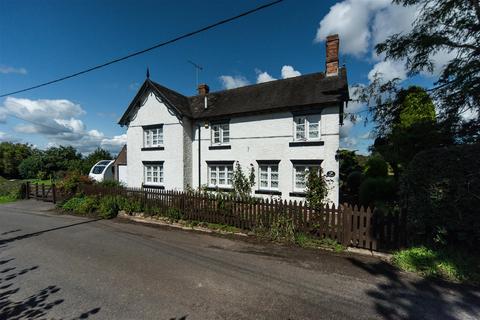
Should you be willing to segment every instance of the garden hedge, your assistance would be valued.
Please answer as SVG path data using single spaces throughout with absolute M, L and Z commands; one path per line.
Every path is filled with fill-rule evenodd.
M 408 232 L 412 243 L 458 245 L 478 250 L 480 246 L 480 144 L 454 146 L 429 150 L 418 153 L 413 159 L 404 173 L 400 188 L 400 197 L 403 206 L 407 208 L 408 216 Z

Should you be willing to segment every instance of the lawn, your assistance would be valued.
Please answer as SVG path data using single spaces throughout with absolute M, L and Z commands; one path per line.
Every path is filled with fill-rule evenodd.
M 22 182 L 21 180 L 9 180 L 2 177 L 0 177 L 0 203 L 5 203 L 15 201 L 18 197 L 18 193 L 20 189 Z
M 47 179 L 48 180 L 32 179 L 27 179 L 22 181 L 29 182 L 31 184 L 36 184 L 50 186 L 53 182 L 53 180 Z
M 393 254 L 392 263 L 403 270 L 417 273 L 425 277 L 443 278 L 450 281 L 468 283 L 473 283 L 480 284 L 480 258 L 474 253 L 452 248 L 436 249 L 432 249 L 423 247 L 415 247 L 399 251 Z

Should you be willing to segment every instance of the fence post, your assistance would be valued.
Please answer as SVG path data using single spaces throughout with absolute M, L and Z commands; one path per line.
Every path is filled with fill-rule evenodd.
M 38 184 L 39 183 L 35 184 L 35 199 L 39 198 L 38 197 Z
M 342 207 L 343 215 L 343 229 L 342 231 L 343 237 L 342 241 L 344 246 L 349 246 L 350 244 L 350 239 L 351 235 L 350 234 L 351 228 L 350 224 L 351 220 L 351 209 L 348 204 L 344 203 Z
M 30 183 L 28 180 L 26 183 L 25 193 L 26 191 L 25 198 L 25 199 L 29 199 L 30 197 Z
M 54 183 L 53 182 L 51 186 L 52 188 L 53 204 L 56 204 L 56 187 Z
M 45 186 L 43 183 L 41 188 L 42 192 L 42 199 L 46 198 L 45 197 Z

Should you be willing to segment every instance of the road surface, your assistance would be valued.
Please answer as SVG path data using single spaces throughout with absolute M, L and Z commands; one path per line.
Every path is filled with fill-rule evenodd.
M 128 223 L 117 219 L 108 221 L 54 214 L 49 204 L 28 200 L 0 206 L 0 319 L 285 319 L 372 319 L 377 318 L 398 319 L 402 318 L 429 319 L 474 319 L 480 315 L 480 289 L 432 282 L 399 272 L 375 258 L 349 254 L 335 254 L 323 251 L 292 248 L 216 236 L 200 233 Z

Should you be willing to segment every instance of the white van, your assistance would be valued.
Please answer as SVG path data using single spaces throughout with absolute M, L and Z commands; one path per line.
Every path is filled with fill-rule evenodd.
M 113 166 L 114 160 L 101 160 L 93 166 L 91 170 L 90 169 L 89 177 L 94 180 L 98 182 L 100 182 L 106 180 L 113 180 Z

